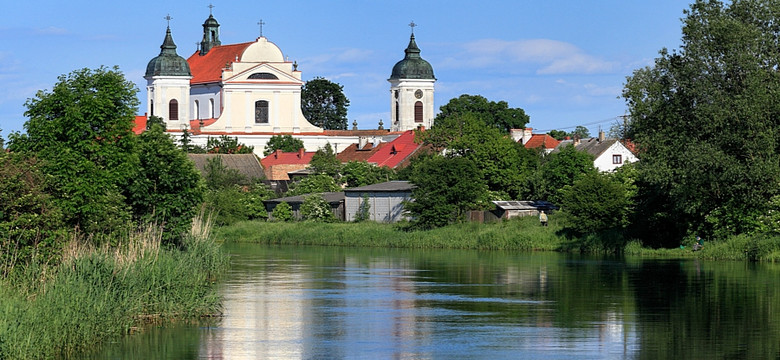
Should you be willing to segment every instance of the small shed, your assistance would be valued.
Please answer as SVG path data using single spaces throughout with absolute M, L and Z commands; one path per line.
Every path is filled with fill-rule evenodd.
M 266 200 L 264 202 L 265 207 L 270 219 L 272 219 L 272 213 L 275 207 L 282 202 L 288 203 L 292 209 L 294 218 L 298 220 L 302 219 L 300 212 L 300 208 L 307 196 L 312 194 L 303 195 Z M 326 192 L 320 194 L 326 202 L 328 202 L 335 217 L 339 220 L 344 220 L 344 204 L 345 196 L 343 192 Z
M 491 211 L 498 219 L 508 219 L 516 217 L 530 216 L 534 216 L 538 215 L 540 211 L 550 212 L 558 209 L 558 207 L 547 201 L 492 201 L 496 208 Z
M 369 220 L 389 223 L 396 222 L 404 218 L 403 209 L 403 201 L 408 200 L 411 198 L 414 185 L 407 181 L 391 181 L 381 183 L 348 189 L 344 189 L 345 199 L 345 221 L 354 221 L 356 216 L 359 212 L 365 196 L 368 201 L 368 210 Z

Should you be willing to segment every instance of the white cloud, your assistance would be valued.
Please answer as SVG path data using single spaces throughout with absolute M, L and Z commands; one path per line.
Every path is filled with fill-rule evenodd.
M 588 54 L 583 50 L 572 44 L 560 41 L 547 39 L 535 39 L 510 41 L 495 39 L 482 39 L 463 44 L 459 53 L 446 59 L 442 65 L 448 67 L 459 68 L 476 67 L 481 68 L 488 67 L 515 66 L 519 64 L 526 64 L 537 67 L 534 71 L 538 74 L 585 74 L 608 73 L 616 70 L 619 64 L 615 62 L 610 62 Z
M 39 28 L 34 30 L 34 33 L 40 35 L 64 35 L 68 33 L 67 29 L 51 26 L 44 28 Z

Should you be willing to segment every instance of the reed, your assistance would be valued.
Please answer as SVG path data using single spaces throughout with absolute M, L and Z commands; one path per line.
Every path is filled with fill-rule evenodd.
M 213 283 L 227 265 L 227 258 L 210 236 L 210 223 L 197 224 L 199 230 L 182 239 L 182 249 L 161 249 L 162 228 L 153 225 L 145 226 L 120 239 L 113 239 L 114 246 L 103 245 L 95 248 L 83 235 L 76 234 L 64 248 L 62 262 L 56 266 L 30 264 L 0 284 L 0 358 L 37 359 L 64 357 L 93 349 L 101 343 L 141 329 L 147 323 L 195 319 L 200 316 L 216 314 L 221 310 Z

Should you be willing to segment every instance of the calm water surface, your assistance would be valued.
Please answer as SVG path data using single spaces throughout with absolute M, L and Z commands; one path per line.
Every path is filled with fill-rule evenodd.
M 594 258 L 551 253 L 522 253 L 434 250 L 361 249 L 309 247 L 272 247 L 256 245 L 229 245 L 233 265 L 221 288 L 224 299 L 224 317 L 207 324 L 156 329 L 105 347 L 91 358 L 110 359 L 345 359 L 365 358 L 394 359 L 492 359 L 511 358 L 534 359 L 695 359 L 702 358 L 769 359 L 780 358 L 780 267 L 730 262 L 671 261 Z

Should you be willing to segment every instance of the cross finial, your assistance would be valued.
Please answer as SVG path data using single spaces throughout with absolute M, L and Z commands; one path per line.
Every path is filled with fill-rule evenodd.
M 410 26 L 412 30 L 412 35 L 414 32 L 414 28 L 419 25 L 416 24 L 416 22 L 415 24 L 413 20 L 409 25 Z
M 174 19 L 172 18 L 168 13 L 166 17 L 163 18 L 166 20 L 167 20 L 168 26 L 169 28 L 170 26 L 170 20 Z
M 262 19 L 257 23 L 260 27 L 260 37 L 263 37 L 263 25 L 265 25 L 265 23 Z
M 214 5 L 210 3 L 208 6 L 208 7 L 210 10 L 210 15 L 213 15 L 212 11 L 215 6 Z

